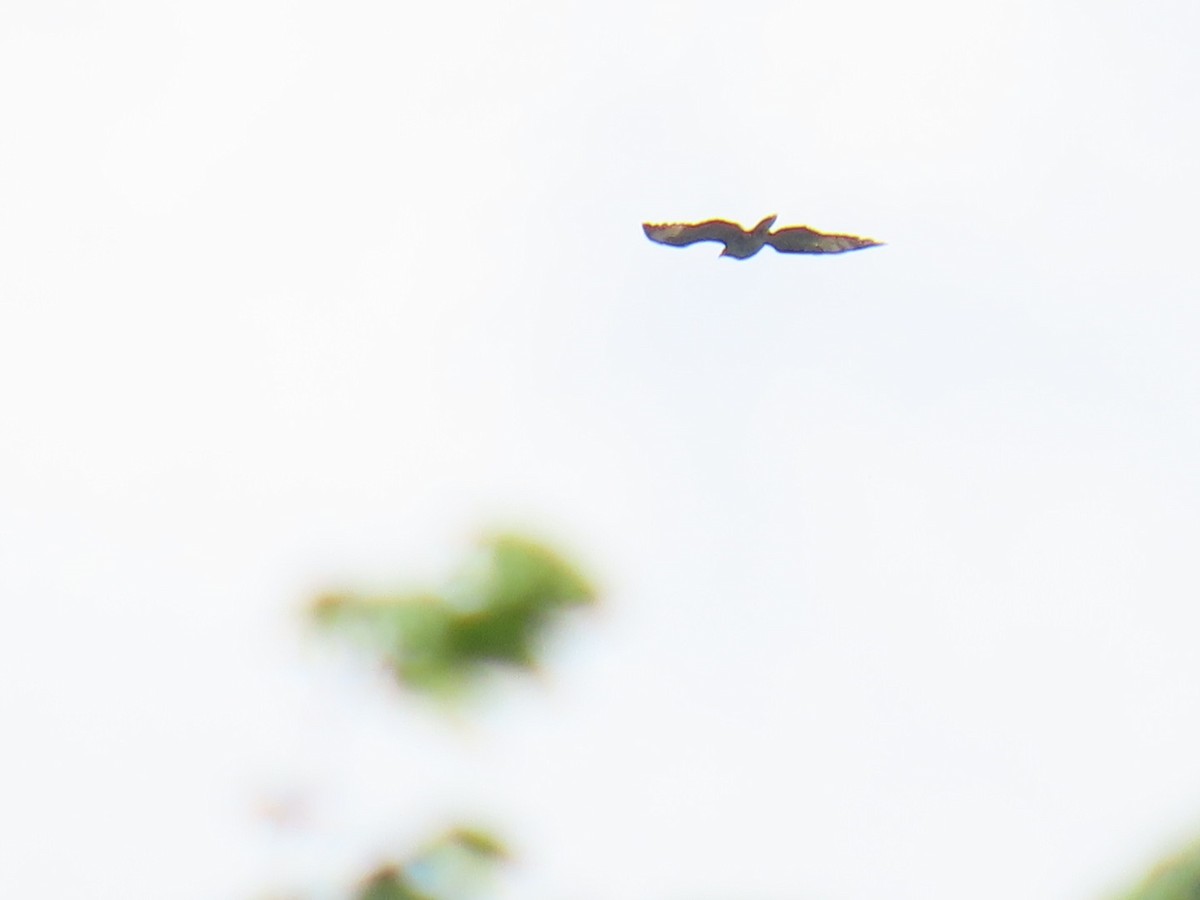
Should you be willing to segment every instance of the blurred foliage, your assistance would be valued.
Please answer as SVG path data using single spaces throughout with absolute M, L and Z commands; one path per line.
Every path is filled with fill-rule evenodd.
M 1131 892 L 1123 896 L 1122 900 L 1200 900 L 1200 841 L 1179 854 L 1160 863 L 1138 887 Z
M 414 689 L 440 696 L 457 694 L 487 667 L 497 665 L 526 670 L 534 669 L 546 632 L 565 611 L 595 603 L 595 590 L 570 564 L 546 547 L 509 533 L 483 539 L 479 551 L 442 590 L 383 595 L 329 594 L 316 601 L 310 613 L 321 630 L 344 634 L 361 646 L 380 654 L 400 682 Z M 508 858 L 504 846 L 486 831 L 460 828 L 448 832 L 403 862 L 384 864 L 356 887 L 352 900 L 463 900 L 478 891 L 496 862 Z M 1119 900 L 1200 900 L 1200 847 L 1199 843 L 1158 865 L 1141 884 Z
M 381 654 L 398 679 L 411 688 L 437 695 L 457 694 L 488 664 L 533 670 L 546 631 L 565 610 L 594 603 L 594 589 L 573 567 L 549 549 L 516 535 L 502 534 L 484 539 L 480 551 L 442 591 L 378 596 L 335 593 L 320 598 L 312 608 L 313 617 L 322 629 L 344 633 L 361 645 Z
M 419 893 L 407 883 L 402 869 L 392 866 L 388 866 L 379 870 L 367 879 L 356 896 L 356 900 L 427 900 L 426 895 Z
M 499 841 L 489 833 L 475 829 L 459 828 L 451 831 L 428 846 L 406 863 L 386 865 L 366 878 L 354 896 L 354 900 L 456 900 L 470 895 L 479 889 L 495 862 L 507 859 L 507 852 Z

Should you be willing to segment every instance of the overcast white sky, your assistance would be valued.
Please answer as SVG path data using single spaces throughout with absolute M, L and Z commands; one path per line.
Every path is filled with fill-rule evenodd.
M 524 900 L 788 900 L 1096 899 L 1200 831 L 1200 419 L 1200 313 L 1194 214 L 1200 202 L 1200 7 L 1190 0 L 788 3 L 129 3 L 7 1 L 0 16 L 0 708 L 0 896 L 248 898 L 282 886 L 339 885 L 458 814 L 494 823 L 520 854 L 499 894 Z M 323 584 L 438 581 L 482 526 L 530 526 L 590 569 L 604 587 L 604 612 L 578 622 L 541 683 L 505 685 L 496 705 L 449 722 L 306 648 L 296 611 Z M 675 250 L 646 242 L 639 223 L 724 216 L 751 223 L 772 212 L 782 222 L 879 237 L 887 247 L 843 256 L 718 259 L 715 244 Z M 263 797 L 303 797 L 305 826 L 279 836 L 254 816 Z

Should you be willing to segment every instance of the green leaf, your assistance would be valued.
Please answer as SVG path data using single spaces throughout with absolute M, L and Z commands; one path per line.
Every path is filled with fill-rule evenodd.
M 1181 853 L 1160 863 L 1137 888 L 1126 896 L 1123 900 L 1200 900 L 1200 842 Z
M 312 619 L 322 630 L 339 632 L 366 650 L 379 654 L 402 682 L 415 689 L 437 695 L 453 695 L 465 689 L 486 666 L 506 666 L 517 669 L 534 669 L 546 632 L 567 610 L 595 602 L 594 590 L 582 576 L 560 556 L 540 544 L 512 534 L 496 534 L 484 541 L 477 556 L 441 592 L 372 596 L 335 593 L 319 599 L 312 608 Z
M 355 900 L 432 900 L 434 899 L 418 891 L 410 885 L 404 871 L 394 866 L 388 866 L 379 870 L 367 878 L 355 895 Z

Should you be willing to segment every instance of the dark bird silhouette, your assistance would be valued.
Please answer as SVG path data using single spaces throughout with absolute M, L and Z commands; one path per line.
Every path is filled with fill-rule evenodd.
M 694 224 L 643 224 L 645 235 L 653 241 L 674 246 L 684 246 L 703 241 L 715 241 L 725 245 L 720 255 L 743 259 L 753 256 L 766 244 L 781 253 L 838 253 L 882 245 L 880 241 L 848 235 L 822 233 L 803 226 L 781 228 L 773 232 L 769 231 L 777 218 L 774 214 L 762 220 L 749 232 L 736 223 L 723 220 L 711 220 Z

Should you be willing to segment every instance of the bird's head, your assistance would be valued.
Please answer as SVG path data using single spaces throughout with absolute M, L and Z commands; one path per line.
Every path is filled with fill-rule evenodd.
M 759 222 L 754 228 L 752 232 L 756 237 L 764 237 L 769 231 L 777 219 L 777 215 L 770 215 Z

